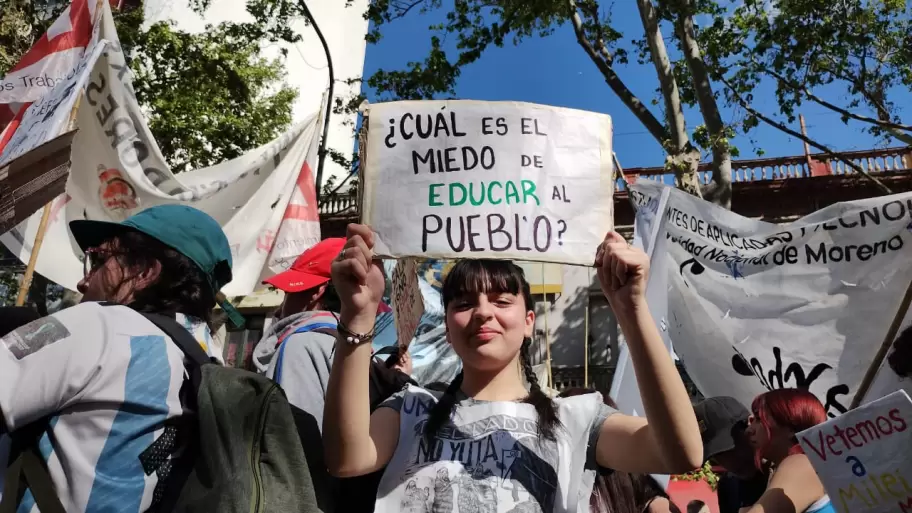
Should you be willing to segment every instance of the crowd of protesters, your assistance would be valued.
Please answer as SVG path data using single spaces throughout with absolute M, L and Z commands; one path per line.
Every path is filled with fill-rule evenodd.
M 0 512 L 236 511 L 213 503 L 212 497 L 237 496 L 237 511 L 442 512 L 680 512 L 653 475 L 686 473 L 709 461 L 721 474 L 717 494 L 721 513 L 768 512 L 823 513 L 834 511 L 821 482 L 794 435 L 827 419 L 821 402 L 807 391 L 782 389 L 759 395 L 748 408 L 731 397 L 713 397 L 693 405 L 644 300 L 649 264 L 646 255 L 612 231 L 596 250 L 597 279 L 618 321 L 632 358 L 646 416 L 623 415 L 609 396 L 585 388 L 556 394 L 539 384 L 529 354 L 535 319 L 530 287 L 520 267 L 508 261 L 462 260 L 445 277 L 442 292 L 447 338 L 461 361 L 461 370 L 451 384 L 424 387 L 412 379 L 408 351 L 397 347 L 373 352 L 374 324 L 386 284 L 382 268 L 374 257 L 370 227 L 351 224 L 346 238 L 328 239 L 305 251 L 288 270 L 265 281 L 286 294 L 274 320 L 253 353 L 256 374 L 220 373 L 210 328 L 218 292 L 232 277 L 232 252 L 219 225 L 201 211 L 179 206 L 152 207 L 120 223 L 73 221 L 71 235 L 85 254 L 85 276 L 79 285 L 83 303 L 42 318 L 25 308 L 0 311 L 0 461 L 7 467 Z M 912 334 L 903 333 L 888 361 L 898 379 L 908 377 Z M 244 414 L 243 390 L 265 400 L 258 416 Z M 225 444 L 234 437 L 251 443 L 247 452 L 232 452 Z M 685 509 L 703 512 L 707 506 L 695 500 Z M 290 427 L 297 435 L 282 440 L 283 429 Z M 283 390 L 276 400 L 271 382 Z

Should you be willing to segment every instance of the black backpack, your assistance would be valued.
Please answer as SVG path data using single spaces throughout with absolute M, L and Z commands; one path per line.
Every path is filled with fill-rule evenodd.
M 192 335 L 172 318 L 158 314 L 141 313 L 168 335 L 187 357 L 189 378 L 181 389 L 181 401 L 186 409 L 195 413 L 182 415 L 179 423 L 166 425 L 164 433 L 140 457 L 147 476 L 158 471 L 160 478 L 150 511 L 192 513 L 249 513 L 272 512 L 306 513 L 318 511 L 308 465 L 288 402 L 281 388 L 273 381 L 251 372 L 220 366 L 209 358 Z M 42 426 L 28 427 L 14 434 L 3 504 L 0 511 L 21 498 L 23 480 L 30 486 L 41 513 L 64 513 L 37 449 L 37 442 L 48 423 Z M 161 456 L 171 454 L 171 459 Z

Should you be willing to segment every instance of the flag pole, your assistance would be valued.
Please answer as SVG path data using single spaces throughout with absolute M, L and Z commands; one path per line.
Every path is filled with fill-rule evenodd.
M 549 323 L 550 305 L 548 302 L 547 289 L 547 285 L 545 277 L 545 264 L 541 263 L 542 283 L 542 291 L 545 302 L 545 335 L 547 368 L 547 378 L 548 388 L 553 390 L 554 386 L 552 370 L 551 351 L 550 344 L 551 346 Z
M 589 348 L 590 338 L 589 334 L 590 312 L 590 303 L 591 299 L 589 289 L 591 285 L 591 271 L 587 266 L 587 285 L 586 289 L 587 299 L 585 303 L 584 322 L 584 388 L 589 388 Z
M 50 216 L 53 199 L 43 207 L 42 215 L 31 250 L 28 264 L 20 285 L 15 305 L 18 306 L 23 306 L 27 299 L 30 286 L 33 280 L 34 273 L 40 251 L 46 232 Z M 81 91 L 76 99 L 67 124 L 67 132 L 76 128 L 76 118 L 79 107 L 81 103 L 82 93 Z

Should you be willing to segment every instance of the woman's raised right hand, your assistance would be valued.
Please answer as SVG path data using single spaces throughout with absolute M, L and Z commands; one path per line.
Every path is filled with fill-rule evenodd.
M 350 328 L 360 332 L 370 330 L 350 325 L 354 322 L 372 327 L 381 300 L 385 289 L 385 277 L 380 262 L 373 260 L 373 233 L 369 226 L 358 224 L 349 224 L 347 228 L 347 242 L 337 258 L 331 266 L 332 281 L 342 305 L 342 318 Z

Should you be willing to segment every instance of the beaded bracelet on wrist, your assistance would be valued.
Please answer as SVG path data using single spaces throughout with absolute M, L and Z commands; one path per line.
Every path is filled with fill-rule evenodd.
M 375 336 L 375 331 L 373 328 L 368 332 L 363 334 L 354 332 L 337 319 L 337 330 L 341 339 L 352 345 L 359 345 L 365 343 L 371 342 Z

